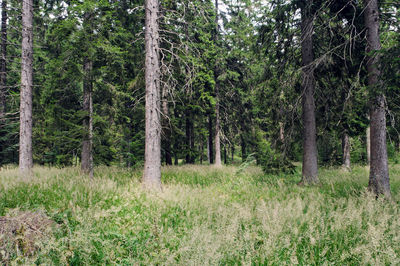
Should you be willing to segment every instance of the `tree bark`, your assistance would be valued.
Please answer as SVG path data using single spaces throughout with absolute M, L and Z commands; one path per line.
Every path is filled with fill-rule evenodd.
M 163 121 L 163 138 L 165 154 L 165 161 L 166 165 L 172 165 L 171 144 L 171 130 L 169 122 L 169 114 L 168 99 L 168 95 L 167 90 L 165 86 L 163 86 L 162 91 L 162 101 Z
M 227 165 L 227 152 L 226 145 L 224 145 L 224 154 L 223 152 L 224 156 L 224 164 Z
M 370 132 L 370 128 L 369 126 L 366 130 L 366 141 L 367 157 L 367 161 L 368 165 L 370 165 L 371 159 L 371 143 Z
M 85 56 L 83 66 L 84 77 L 83 88 L 83 111 L 85 116 L 83 120 L 84 134 L 82 142 L 81 163 L 81 169 L 83 173 L 87 174 L 91 178 L 93 178 L 93 107 L 92 92 L 93 88 L 92 77 L 92 71 L 93 65 L 91 60 Z
M 174 165 L 179 165 L 179 161 L 178 156 L 176 151 L 175 150 L 174 157 Z
M 190 134 L 191 132 L 190 142 L 191 158 L 191 163 L 194 164 L 196 159 L 195 152 L 195 129 L 193 119 L 193 113 L 191 117 L 192 121 L 191 123 L 191 127 Z
M 159 0 L 145 0 L 145 12 L 146 16 L 145 23 L 145 78 L 146 88 L 145 121 L 145 158 L 143 179 L 143 183 L 147 188 L 161 189 L 161 135 L 160 106 L 160 76 L 159 53 L 159 26 L 158 22 L 159 4 Z
M 241 135 L 241 148 L 242 162 L 246 162 L 245 161 L 247 157 L 246 145 L 246 141 L 243 135 L 243 132 Z
M 284 124 L 283 122 L 279 122 L 279 129 L 280 127 L 279 136 L 280 140 L 283 145 L 285 141 L 285 135 Z
M 7 88 L 6 86 L 7 70 L 6 66 L 7 48 L 7 0 L 3 0 L 2 3 L 2 10 L 1 33 L 1 44 L 0 67 L 0 119 L 4 118 L 4 116 L 6 112 L 6 100 Z
M 213 155 L 213 126 L 211 114 L 210 114 L 208 118 L 208 129 L 209 133 L 208 140 L 208 159 L 210 164 L 213 164 L 214 160 Z
M 194 162 L 193 154 L 194 148 L 194 142 L 193 138 L 194 132 L 191 112 L 190 110 L 186 110 L 185 115 L 186 119 L 185 123 L 186 133 L 186 155 L 185 160 L 187 164 L 193 164 Z
M 178 156 L 180 149 L 180 136 L 175 130 L 174 133 L 174 141 L 173 145 L 174 161 L 174 165 L 179 165 L 179 160 Z M 180 129 L 182 128 L 182 119 L 180 119 L 180 116 L 176 109 L 174 109 L 174 116 L 178 118 L 178 124 L 177 128 Z
M 348 170 L 352 169 L 351 168 L 350 155 L 350 139 L 348 134 L 347 133 L 345 131 L 342 137 L 342 144 L 343 156 L 342 165 L 343 169 Z
M 33 166 L 32 143 L 32 98 L 33 76 L 33 0 L 23 0 L 22 15 L 22 54 L 21 81 L 20 104 L 20 129 L 19 152 L 19 168 L 21 173 L 26 174 L 30 174 Z
M 232 141 L 231 154 L 231 164 L 235 163 L 234 162 L 234 157 L 235 147 L 233 142 Z
M 219 93 L 219 89 L 218 74 L 219 76 L 218 62 L 216 62 L 215 71 L 214 69 L 215 83 L 216 102 L 215 111 L 216 116 L 215 125 L 215 166 L 222 166 L 221 157 L 220 136 L 220 114 Z M 216 29 L 215 38 L 216 45 L 218 45 L 219 24 L 218 19 L 219 19 L 218 12 L 218 0 L 215 0 L 216 16 L 215 21 L 216 25 Z
M 383 195 L 388 198 L 391 198 L 388 162 L 386 140 L 386 121 L 384 88 L 380 80 L 380 59 L 377 53 L 381 48 L 379 33 L 379 15 L 378 0 L 364 0 L 365 7 L 364 18 L 367 31 L 367 48 L 368 56 L 367 61 L 368 79 L 368 83 L 370 95 L 370 122 L 371 156 L 370 167 L 369 190 L 373 192 L 376 196 Z
M 216 89 L 217 99 L 215 113 L 216 111 L 215 130 L 215 166 L 222 166 L 221 157 L 220 137 L 220 126 L 219 99 L 219 90 L 218 85 L 216 85 Z
M 311 11 L 312 1 L 308 1 L 305 8 L 302 9 L 301 38 L 302 54 L 303 76 L 302 88 L 304 93 L 302 102 L 303 108 L 303 124 L 304 128 L 303 139 L 303 156 L 302 179 L 300 184 L 311 184 L 319 182 L 318 177 L 317 155 L 316 132 L 315 105 L 314 98 L 315 86 L 314 69 L 312 65 L 311 65 L 314 59 L 313 48 L 313 42 L 312 38 L 313 32 L 313 16 Z
M 0 67 L 0 126 L 5 124 L 5 117 L 7 110 L 6 102 L 7 88 L 7 80 L 6 82 L 7 74 L 7 64 L 6 66 L 7 51 L 7 0 L 3 0 L 1 5 L 2 9 L 1 33 L 1 44 Z M 6 148 L 8 140 L 0 141 L 0 165 L 4 163 L 3 159 L 7 156 L 3 153 Z M 4 139 L 6 132 L 0 129 L 0 139 Z
M 204 142 L 202 134 L 200 137 L 200 159 L 199 157 L 200 161 L 201 166 L 203 163 L 204 147 Z

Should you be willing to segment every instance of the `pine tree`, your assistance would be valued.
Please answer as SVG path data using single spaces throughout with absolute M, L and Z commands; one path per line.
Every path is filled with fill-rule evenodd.
M 33 0 L 23 0 L 22 15 L 22 69 L 21 73 L 20 114 L 20 143 L 19 166 L 21 173 L 26 174 L 30 174 L 33 165 L 32 142 L 32 99 L 33 77 Z
M 384 88 L 381 79 L 380 60 L 379 51 L 381 50 L 381 46 L 379 34 L 379 15 L 378 0 L 364 0 L 365 10 L 364 17 L 367 30 L 367 47 L 368 57 L 367 61 L 368 77 L 368 84 L 370 92 L 370 103 L 371 107 L 370 114 L 371 128 L 370 126 L 371 151 L 369 189 L 377 195 L 383 194 L 384 196 L 389 198 L 391 197 L 389 177 L 386 137 L 386 104 Z
M 146 109 L 145 121 L 146 125 L 145 156 L 145 161 L 143 179 L 144 185 L 148 187 L 161 188 L 161 134 L 160 105 L 160 78 L 159 55 L 159 26 L 158 22 L 159 4 L 159 0 L 146 0 L 145 5 L 146 14 L 145 31 L 145 51 L 146 55 L 145 68 L 146 94 Z
M 89 47 L 88 47 L 86 55 L 83 60 L 83 76 L 84 74 L 83 83 L 83 107 L 84 117 L 83 122 L 84 130 L 84 134 L 82 142 L 81 164 L 81 168 L 84 173 L 89 175 L 90 178 L 93 178 L 93 96 L 92 98 L 93 90 L 92 76 L 93 68 L 93 64 Z M 84 20 L 83 24 L 85 32 L 90 36 L 94 33 L 92 33 L 91 24 L 92 24 L 90 12 L 87 11 L 84 16 Z M 88 46 L 91 44 L 86 44 Z
M 301 184 L 310 184 L 318 182 L 317 147 L 316 136 L 315 99 L 314 101 L 315 84 L 313 60 L 314 60 L 313 47 L 313 39 L 312 37 L 314 29 L 313 25 L 314 21 L 314 17 L 312 11 L 313 1 L 309 1 L 302 7 L 301 14 L 302 17 L 301 30 L 302 61 L 303 69 L 302 87 L 303 91 L 303 125 L 304 129 L 303 138 L 303 164 Z

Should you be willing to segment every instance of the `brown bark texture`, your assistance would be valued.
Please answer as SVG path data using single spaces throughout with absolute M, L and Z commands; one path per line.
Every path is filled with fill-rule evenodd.
M 368 83 L 370 95 L 370 128 L 371 150 L 370 167 L 369 190 L 378 196 L 379 194 L 389 198 L 391 196 L 388 163 L 386 140 L 386 115 L 385 110 L 386 104 L 384 91 L 382 83 L 380 79 L 380 59 L 377 53 L 381 48 L 379 33 L 379 15 L 378 0 L 364 0 L 365 7 L 364 16 L 365 24 L 367 31 L 367 50 L 368 56 L 367 61 L 368 79 Z
M 214 159 L 213 142 L 213 126 L 211 113 L 208 118 L 208 131 L 209 131 L 207 147 L 208 151 L 208 159 L 210 164 L 212 164 L 214 163 Z
M 218 97 L 217 95 L 217 100 L 215 112 L 216 113 L 215 128 L 215 166 L 220 166 L 222 165 L 221 158 L 221 153 L 220 134 L 220 114 L 219 110 L 220 110 Z M 216 87 L 216 92 L 218 96 L 219 94 L 219 90 L 217 85 Z
M 302 113 L 304 131 L 303 134 L 303 153 L 302 176 L 301 184 L 311 184 L 319 182 L 318 177 L 317 152 L 316 135 L 315 103 L 314 98 L 315 86 L 314 69 L 312 65 L 314 59 L 313 48 L 313 42 L 312 38 L 313 32 L 313 17 L 311 10 L 312 1 L 308 1 L 305 8 L 303 10 L 302 8 L 301 39 L 302 63 L 303 67 L 302 87 L 303 91 L 303 101 L 302 99 L 303 115 Z
M 82 142 L 81 165 L 81 169 L 83 173 L 87 174 L 91 178 L 93 178 L 93 106 L 92 93 L 93 89 L 92 76 L 92 70 L 93 66 L 92 62 L 89 58 L 85 57 L 83 67 L 84 72 L 83 93 L 83 109 L 85 116 L 83 120 L 84 134 Z
M 6 122 L 5 118 L 7 110 L 7 103 L 6 99 L 7 95 L 7 65 L 6 61 L 7 55 L 7 15 L 8 17 L 7 10 L 7 0 L 3 0 L 1 6 L 2 10 L 1 31 L 1 43 L 0 66 L 0 123 L 4 125 Z M 7 145 L 7 140 L 3 141 L 0 141 L 0 157 L 3 157 L 5 155 L 2 155 Z M 5 132 L 0 130 L 0 138 L 4 139 Z
M 6 63 L 7 51 L 7 0 L 3 0 L 1 5 L 2 9 L 1 33 L 1 44 L 0 67 L 0 119 L 3 119 L 5 115 L 6 111 L 6 101 L 7 89 L 6 85 L 7 71 Z
M 219 73 L 218 64 L 216 64 L 214 72 L 215 76 L 215 85 L 216 101 L 215 112 L 216 116 L 215 121 L 215 166 L 221 166 L 222 164 L 221 159 L 220 128 L 220 114 L 219 93 L 219 86 L 218 77 Z M 219 20 L 218 11 L 218 0 L 215 0 L 215 8 L 216 16 L 215 20 L 216 26 L 215 41 L 218 42 L 219 26 L 218 18 Z
M 195 157 L 193 156 L 194 148 L 195 150 L 194 143 L 194 137 L 195 139 L 194 132 L 194 127 L 192 111 L 188 108 L 185 113 L 186 121 L 185 120 L 186 136 L 186 153 L 185 160 L 187 164 L 194 164 L 195 162 Z
M 32 98 L 33 76 L 33 0 L 23 0 L 22 11 L 22 44 L 21 77 L 20 106 L 20 128 L 19 151 L 19 168 L 21 173 L 26 174 L 30 174 L 33 166 L 32 143 Z
M 371 157 L 371 143 L 370 132 L 370 128 L 369 126 L 366 130 L 366 141 L 367 157 L 367 161 L 368 165 L 370 165 Z
M 351 168 L 350 153 L 350 138 L 346 131 L 342 137 L 342 144 L 343 156 L 342 165 L 343 169 L 348 170 L 352 169 Z
M 143 183 L 145 187 L 156 189 L 161 189 L 161 132 L 160 109 L 160 76 L 159 53 L 159 27 L 158 23 L 159 1 L 157 0 L 145 0 L 145 12 L 146 16 L 145 21 L 145 81 L 146 85 L 145 100 L 145 158 L 143 179 Z

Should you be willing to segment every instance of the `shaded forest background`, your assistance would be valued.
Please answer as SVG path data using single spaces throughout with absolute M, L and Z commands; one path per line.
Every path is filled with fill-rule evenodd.
M 219 26 L 216 25 L 216 9 L 213 1 L 176 1 L 162 0 L 160 15 L 160 34 L 162 117 L 162 156 L 164 164 L 199 163 L 214 163 L 215 108 L 219 104 L 220 115 L 222 160 L 225 164 L 256 160 L 267 171 L 291 171 L 291 162 L 302 160 L 302 78 L 300 16 L 301 1 L 220 1 L 223 6 L 219 11 Z M 44 165 L 67 166 L 79 164 L 85 128 L 83 122 L 87 114 L 83 109 L 84 83 L 88 76 L 92 82 L 93 112 L 93 158 L 96 165 L 142 166 L 144 159 L 145 116 L 144 47 L 144 2 L 132 0 L 70 1 L 46 1 L 34 0 L 33 163 Z M 351 143 L 351 162 L 367 164 L 366 133 L 369 123 L 369 109 L 366 66 L 366 38 L 362 4 L 355 1 L 336 1 L 317 1 L 314 19 L 314 67 L 316 84 L 315 94 L 318 158 L 320 165 L 340 165 L 343 161 L 343 138 L 348 135 Z M 0 133 L 0 165 L 18 163 L 20 74 L 21 64 L 21 1 L 9 0 L 2 13 L 7 19 L 6 35 L 2 34 L 2 67 Z M 390 160 L 397 162 L 400 143 L 400 76 L 400 46 L 399 3 L 380 1 L 382 79 L 386 93 L 387 110 L 388 154 Z M 85 58 L 90 58 L 92 65 L 90 72 L 85 71 Z

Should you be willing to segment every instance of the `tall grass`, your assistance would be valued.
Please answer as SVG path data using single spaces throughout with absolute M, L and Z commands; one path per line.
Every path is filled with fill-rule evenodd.
M 391 166 L 391 181 L 394 202 L 377 200 L 367 192 L 368 170 L 364 167 L 357 167 L 350 173 L 335 169 L 324 169 L 320 170 L 321 187 L 299 187 L 295 184 L 300 180 L 299 174 L 288 176 L 266 176 L 258 168 L 249 167 L 241 172 L 234 167 L 215 168 L 206 166 L 163 167 L 163 192 L 154 193 L 143 190 L 140 184 L 141 172 L 119 168 L 107 167 L 97 168 L 95 178 L 90 180 L 80 174 L 79 169 L 35 168 L 35 176 L 32 180 L 21 179 L 15 169 L 0 171 L 0 215 L 4 215 L 16 209 L 27 210 L 42 210 L 60 225 L 53 238 L 45 240 L 37 256 L 26 258 L 18 252 L 14 253 L 13 261 L 25 264 L 67 264 L 74 265 L 119 264 L 123 265 L 142 264 L 170 264 L 193 265 L 216 264 L 263 264 L 272 265 L 295 264 L 369 264 L 373 265 L 400 264 L 400 229 L 399 208 L 400 166 Z

